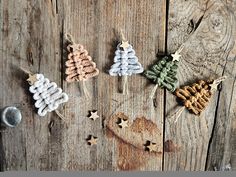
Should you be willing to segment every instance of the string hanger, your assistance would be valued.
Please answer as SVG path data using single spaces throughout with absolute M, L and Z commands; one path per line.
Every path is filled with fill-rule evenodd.
M 126 75 L 122 77 L 122 92 L 125 96 L 126 93 L 127 95 L 129 94 L 128 91 L 128 79 L 127 75 Z M 122 46 L 124 50 L 129 46 L 128 43 L 128 42 L 125 37 L 124 33 L 122 29 L 120 29 L 121 46 L 121 48 Z
M 175 54 L 176 53 L 180 54 L 184 48 L 185 47 L 185 43 L 184 43 L 176 50 Z
M 181 44 L 179 48 L 175 51 L 176 52 L 170 55 L 173 57 L 173 61 L 179 61 L 180 56 L 181 58 L 181 53 L 183 50 L 187 42 L 193 34 L 194 32 L 194 31 L 193 29 L 189 35 L 189 38 L 183 43 Z
M 31 75 L 33 75 L 33 73 L 26 69 L 22 67 L 20 67 L 21 70 L 30 76 Z
M 213 81 L 211 85 L 210 83 L 211 91 L 211 92 L 216 91 L 219 84 L 228 78 L 226 77 L 228 76 L 222 76 L 218 78 Z
M 125 51 L 131 46 L 128 41 L 125 37 L 122 29 L 120 29 L 120 39 L 121 43 L 120 41 L 120 47 Z
M 70 33 L 66 33 L 65 35 L 65 39 L 70 43 L 72 44 L 76 44 L 74 39 L 72 35 Z
M 128 87 L 127 80 L 128 80 L 127 76 L 123 76 L 122 79 L 122 90 L 123 94 L 128 94 Z M 122 45 L 121 43 L 122 46 L 123 43 L 124 41 L 125 43 L 126 39 L 122 29 L 120 29 L 120 37 Z
M 120 37 L 121 41 L 125 41 L 123 42 L 127 41 L 124 34 L 123 29 L 120 29 Z

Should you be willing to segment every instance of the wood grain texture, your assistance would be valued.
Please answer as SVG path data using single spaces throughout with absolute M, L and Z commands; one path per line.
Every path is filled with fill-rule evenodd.
M 217 158 L 214 153 L 215 147 L 217 151 L 220 145 L 216 142 L 218 138 L 217 134 L 212 142 L 212 132 L 218 132 L 218 127 L 214 124 L 222 119 L 233 119 L 234 109 L 229 109 L 233 97 L 232 92 L 232 85 L 235 75 L 232 69 L 227 69 L 228 55 L 235 43 L 234 31 L 235 19 L 234 15 L 224 1 L 170 1 L 169 8 L 168 39 L 167 43 L 169 52 L 175 51 L 183 42 L 185 46 L 181 53 L 182 55 L 178 75 L 180 87 L 194 82 L 200 79 L 216 78 L 223 75 L 228 75 L 228 80 L 222 86 L 220 91 L 216 92 L 212 97 L 210 104 L 207 108 L 199 117 L 189 113 L 186 109 L 175 124 L 175 118 L 166 117 L 165 122 L 165 141 L 170 139 L 180 146 L 180 151 L 177 153 L 165 155 L 164 162 L 164 170 L 205 170 L 207 159 L 210 155 L 209 161 L 219 163 L 226 160 Z M 167 93 L 166 98 L 167 101 L 166 112 L 170 112 L 175 109 L 177 104 L 173 96 Z M 229 133 L 232 125 L 226 124 L 230 127 L 221 127 Z M 220 137 L 220 141 L 229 141 L 230 137 Z M 228 111 L 224 114 L 226 107 Z M 210 145 L 212 150 L 208 151 Z M 224 153 L 227 153 L 226 148 Z M 230 66 L 232 67 L 233 61 Z
M 161 170 L 162 166 L 162 162 L 160 158 L 155 160 L 151 165 L 144 167 L 142 165 L 131 167 L 127 167 L 126 160 L 120 161 L 118 149 L 126 145 L 120 145 L 116 138 L 107 138 L 104 120 L 116 112 L 123 112 L 132 118 L 139 116 L 144 116 L 148 119 L 152 119 L 159 127 L 162 131 L 163 114 L 159 116 L 161 112 L 152 106 L 151 111 L 147 110 L 145 104 L 139 104 L 144 102 L 147 91 L 142 89 L 147 83 L 145 79 L 140 75 L 128 77 L 129 95 L 124 95 L 119 93 L 120 81 L 117 77 L 112 77 L 108 75 L 108 70 L 113 62 L 114 54 L 119 37 L 118 32 L 122 28 L 126 37 L 133 46 L 136 51 L 140 62 L 146 67 L 155 56 L 156 50 L 163 50 L 165 35 L 165 24 L 161 24 L 166 21 L 161 18 L 152 18 L 151 14 L 160 17 L 166 12 L 161 10 L 165 5 L 164 1 L 158 4 L 153 1 L 140 1 L 130 0 L 114 1 L 108 0 L 92 1 L 65 1 L 64 7 L 65 15 L 63 28 L 65 32 L 69 32 L 75 37 L 76 41 L 83 44 L 87 49 L 101 71 L 99 77 L 91 80 L 86 83 L 93 99 L 87 100 L 82 96 L 77 96 L 73 93 L 79 93 L 77 84 L 71 85 L 64 83 L 66 90 L 74 96 L 69 104 L 70 110 L 66 110 L 67 114 L 75 111 L 75 118 L 71 119 L 67 136 L 71 137 L 68 147 L 74 142 L 76 147 L 80 148 L 80 154 L 76 149 L 71 152 L 66 152 L 67 158 L 75 164 L 78 164 L 76 170 L 94 170 L 98 169 L 105 170 L 120 170 L 124 166 L 123 170 L 138 170 L 142 169 L 153 170 Z M 88 134 L 94 134 L 99 137 L 99 144 L 91 149 L 83 142 Z M 95 122 L 88 121 L 86 117 L 88 110 L 97 109 L 102 119 Z M 159 101 L 162 106 L 161 96 Z M 75 123 L 79 121 L 79 126 Z M 77 137 L 73 134 L 77 132 Z M 154 32 L 155 28 L 159 29 Z
M 236 107 L 235 108 L 236 102 L 235 104 L 236 99 L 235 94 L 235 75 L 236 77 L 235 68 L 236 44 L 233 48 L 229 53 L 226 60 L 225 64 L 223 68 L 223 72 L 230 77 L 223 83 L 218 105 L 218 107 L 215 120 L 214 129 L 211 136 L 211 140 L 209 150 L 207 163 L 206 170 L 236 170 L 236 161 L 235 159 L 236 155 L 235 151 L 236 143 L 236 117 L 235 113 Z M 236 1 L 228 1 L 225 3 L 225 7 L 232 12 L 236 9 Z M 233 39 L 235 40 L 236 34 L 235 27 L 235 17 L 229 16 L 229 17 L 233 18 L 232 23 L 233 28 L 231 33 Z M 230 31 L 230 28 L 226 29 Z
M 185 170 L 224 170 L 225 165 L 230 164 L 232 169 L 236 169 L 236 154 L 235 85 L 235 25 L 235 2 L 226 0 L 196 0 L 192 1 L 176 0 L 171 1 L 159 0 L 59 0 L 43 0 L 39 1 L 23 0 L 1 0 L 0 5 L 0 36 L 1 72 L 0 79 L 1 83 L 0 106 L 15 105 L 21 109 L 23 116 L 23 122 L 16 128 L 1 128 L 0 135 L 0 171 L 21 170 L 56 170 L 60 171 L 89 170 Z M 175 51 L 182 43 L 186 44 L 183 51 L 178 74 L 180 86 L 192 83 L 199 79 L 226 75 L 230 78 L 223 83 L 220 91 L 216 92 L 208 107 L 200 117 L 194 116 L 185 110 L 177 122 L 165 116 L 176 109 L 177 103 L 174 96 L 163 89 L 158 89 L 154 100 L 148 98 L 154 86 L 143 75 L 134 75 L 128 78 L 129 95 L 120 94 L 121 78 L 109 76 L 108 70 L 113 63 L 114 54 L 119 38 L 118 31 L 123 28 L 125 36 L 133 46 L 141 64 L 146 68 L 156 62 L 156 54 L 170 53 Z M 43 118 L 38 117 L 33 106 L 34 102 L 32 96 L 28 90 L 27 77 L 20 67 L 36 72 L 42 73 L 52 81 L 56 82 L 69 96 L 69 102 L 60 107 L 59 112 L 66 117 L 67 123 L 63 122 L 55 113 L 48 114 Z M 65 63 L 67 55 L 64 33 L 71 33 L 77 42 L 82 44 L 96 63 L 101 75 L 84 82 L 92 98 L 85 98 L 81 83 L 66 83 L 65 78 Z M 111 116 L 119 112 L 124 113 L 132 123 L 129 131 L 109 130 L 107 123 Z M 149 140 L 148 135 L 158 131 L 158 136 L 151 139 L 156 140 L 160 149 L 158 154 L 146 152 L 141 148 L 142 141 Z M 98 144 L 94 146 L 88 146 L 86 140 L 90 134 L 98 137 Z M 87 117 L 90 110 L 97 110 L 100 117 L 95 122 Z M 130 135 L 138 135 L 133 141 Z
M 140 62 L 146 67 L 154 60 L 157 52 L 164 50 L 166 29 L 165 25 L 166 5 L 164 0 L 157 3 L 153 0 L 144 1 L 138 0 L 119 1 L 105 0 L 89 0 L 75 1 L 68 0 L 60 1 L 52 0 L 37 1 L 33 2 L 24 0 L 20 2 L 8 1 L 1 1 L 1 19 L 3 19 L 1 37 L 1 52 L 2 58 L 1 67 L 2 71 L 1 80 L 2 84 L 1 106 L 10 105 L 19 105 L 24 117 L 22 124 L 15 129 L 7 129 L 1 133 L 1 170 L 133 170 L 162 170 L 162 158 L 153 158 L 150 164 L 146 160 L 144 163 L 129 167 L 125 156 L 121 162 L 119 157 L 128 150 L 130 154 L 137 153 L 135 149 L 115 138 L 107 135 L 104 120 L 117 111 L 122 111 L 132 118 L 142 116 L 153 121 L 161 131 L 161 138 L 163 131 L 163 91 L 158 91 L 155 107 L 152 99 L 147 101 L 146 96 L 151 89 L 144 89 L 149 84 L 145 78 L 140 75 L 129 77 L 129 95 L 124 95 L 119 92 L 120 79 L 116 77 L 110 77 L 107 72 L 112 63 L 116 46 L 118 42 L 118 32 L 122 27 L 126 37 L 134 47 Z M 19 68 L 20 66 L 35 72 L 41 72 L 62 87 L 69 95 L 70 99 L 68 103 L 59 110 L 68 120 L 67 125 L 59 119 L 56 114 L 52 113 L 41 119 L 34 113 L 32 96 L 27 90 L 26 76 Z M 64 65 L 67 53 L 65 49 L 66 44 L 64 33 L 71 33 L 74 37 L 76 42 L 83 44 L 97 64 L 101 74 L 97 77 L 86 82 L 87 87 L 90 93 L 91 99 L 86 99 L 82 92 L 80 83 L 69 84 L 65 82 Z M 86 139 L 90 134 L 99 137 L 98 145 L 90 147 L 86 144 Z M 101 119 L 94 121 L 87 118 L 89 110 L 98 110 Z M 142 104 L 146 101 L 151 105 Z
M 0 159 L 6 163 L 1 163 L 2 170 L 28 170 L 35 169 L 42 170 L 53 169 L 51 165 L 53 157 L 51 153 L 55 142 L 55 137 L 50 136 L 48 128 L 48 123 L 53 119 L 60 123 L 58 119 L 53 118 L 54 114 L 51 114 L 42 119 L 36 116 L 33 106 L 32 96 L 28 91 L 28 85 L 25 81 L 27 76 L 20 69 L 21 66 L 34 72 L 41 72 L 48 76 L 50 79 L 60 84 L 60 59 L 58 53 L 60 50 L 59 30 L 54 26 L 57 26 L 57 20 L 54 20 L 53 9 L 49 1 L 47 3 L 42 1 L 1 1 L 1 11 L 3 22 L 1 28 L 1 53 L 2 57 L 1 68 L 1 84 L 1 107 L 9 105 L 13 105 L 17 106 L 22 110 L 23 118 L 22 124 L 21 124 L 15 129 L 7 129 L 2 133 L 1 144 L 1 150 L 3 153 L 3 158 Z M 56 143 L 61 143 L 57 139 Z

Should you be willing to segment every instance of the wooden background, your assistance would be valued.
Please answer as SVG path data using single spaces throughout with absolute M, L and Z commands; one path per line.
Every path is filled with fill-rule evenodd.
M 155 170 L 159 171 L 180 170 L 223 170 L 236 170 L 236 89 L 235 85 L 236 67 L 235 22 L 236 0 L 230 0 L 101 0 L 0 0 L 0 7 L 0 50 L 1 60 L 0 67 L 1 71 L 0 78 L 1 83 L 0 100 L 0 106 L 14 105 L 22 109 L 23 121 L 17 128 L 2 128 L 0 134 L 0 171 L 13 170 Z M 165 116 L 178 108 L 174 95 L 165 90 L 158 89 L 155 100 L 146 100 L 153 86 L 148 80 L 141 75 L 129 76 L 129 95 L 122 95 L 118 89 L 120 82 L 118 78 L 109 76 L 107 71 L 113 62 L 114 53 L 118 38 L 116 32 L 122 27 L 126 37 L 134 47 L 139 58 L 145 69 L 156 61 L 156 54 L 175 52 L 181 44 L 185 43 L 178 73 L 180 87 L 198 80 L 227 75 L 228 79 L 222 84 L 220 91 L 216 92 L 206 110 L 198 118 L 185 110 L 177 122 Z M 160 139 L 161 154 L 153 155 L 138 151 L 132 144 L 133 142 L 125 143 L 121 137 L 116 137 L 112 134 L 107 133 L 105 122 L 115 112 L 123 112 L 133 121 L 140 115 L 155 123 L 154 126 L 160 130 Z M 27 76 L 19 67 L 23 67 L 33 72 L 43 73 L 47 77 L 59 85 L 69 94 L 70 100 L 58 110 L 67 118 L 67 124 L 60 120 L 54 112 L 42 118 L 36 115 L 33 105 L 32 95 L 28 92 Z M 83 44 L 96 63 L 101 75 L 86 82 L 87 86 L 92 98 L 87 100 L 82 93 L 78 83 L 69 84 L 65 82 L 64 74 L 66 55 L 64 33 L 71 33 L 75 38 L 76 42 Z M 98 145 L 91 147 L 87 145 L 85 140 L 91 133 L 99 138 Z M 97 110 L 101 118 L 93 122 L 87 118 L 88 110 Z M 144 132 L 149 128 L 142 124 Z

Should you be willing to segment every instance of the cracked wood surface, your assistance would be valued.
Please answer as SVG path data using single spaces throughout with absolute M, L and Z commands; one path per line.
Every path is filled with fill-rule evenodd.
M 182 55 L 178 76 L 180 86 L 192 83 L 200 79 L 207 79 L 211 77 L 215 78 L 224 75 L 228 76 L 228 80 L 222 84 L 221 90 L 217 92 L 213 95 L 209 105 L 206 109 L 199 117 L 189 113 L 186 109 L 176 123 L 167 117 L 165 120 L 165 139 L 171 139 L 180 146 L 181 150 L 177 153 L 173 154 L 168 154 L 164 156 L 164 170 L 211 170 L 215 169 L 219 170 L 224 168 L 226 164 L 231 164 L 233 169 L 235 169 L 235 161 L 233 165 L 230 161 L 234 161 L 235 155 L 232 143 L 235 139 L 235 132 L 232 131 L 235 120 L 235 107 L 232 107 L 235 98 L 233 94 L 234 87 L 235 73 L 233 68 L 235 60 L 235 54 L 229 60 L 229 53 L 233 48 L 235 44 L 235 17 L 231 8 L 231 3 L 219 0 L 203 1 L 170 1 L 169 7 L 168 30 L 168 35 L 167 44 L 168 52 L 172 52 L 178 49 L 181 44 L 185 42 L 185 46 L 181 53 Z M 166 108 L 166 112 L 168 112 L 176 107 L 175 99 L 171 94 L 167 93 L 166 97 L 167 103 Z
M 23 121 L 16 129 L 1 128 L 0 137 L 0 170 L 116 170 L 224 170 L 229 163 L 232 169 L 236 170 L 236 154 L 235 75 L 235 57 L 236 53 L 235 40 L 235 18 L 236 2 L 232 0 L 196 0 L 192 1 L 174 0 L 169 2 L 152 0 L 143 1 L 139 0 L 64 0 L 60 1 L 54 0 L 35 1 L 25 0 L 1 0 L 0 5 L 1 30 L 0 35 L 1 73 L 0 77 L 1 83 L 0 106 L 14 105 L 22 109 Z M 128 78 L 129 95 L 119 94 L 120 79 L 108 75 L 107 71 L 113 62 L 119 28 L 123 29 L 126 37 L 134 47 L 140 62 L 146 68 L 155 62 L 157 53 L 171 53 L 178 49 L 182 43 L 185 43 L 178 73 L 179 82 L 180 86 L 193 83 L 197 80 L 225 75 L 229 78 L 223 83 L 220 90 L 213 95 L 210 103 L 204 112 L 198 117 L 185 110 L 176 123 L 166 115 L 176 109 L 177 103 L 175 97 L 165 90 L 158 88 L 155 100 L 150 100 L 149 96 L 154 86 L 144 77 L 140 75 L 135 75 Z M 33 72 L 40 72 L 62 87 L 71 99 L 58 110 L 68 119 L 67 124 L 62 122 L 54 112 L 41 119 L 37 116 L 33 107 L 34 102 L 29 92 L 25 74 L 19 68 L 23 67 Z M 83 44 L 96 63 L 101 75 L 85 83 L 91 95 L 92 99 L 86 99 L 81 90 L 81 84 L 77 83 L 70 84 L 65 82 L 66 43 L 63 35 L 67 32 L 72 34 L 77 42 Z M 107 129 L 107 122 L 114 113 L 123 112 L 133 123 L 129 131 L 121 132 L 112 123 L 113 131 Z M 144 140 L 149 133 L 142 134 L 152 129 L 158 132 L 158 145 L 161 150 L 157 155 L 146 152 L 136 146 L 141 147 Z M 90 134 L 99 138 L 97 145 L 89 147 L 86 143 L 86 139 Z M 97 110 L 100 118 L 95 121 L 86 118 L 90 110 Z M 137 141 L 133 142 L 130 136 L 134 136 Z

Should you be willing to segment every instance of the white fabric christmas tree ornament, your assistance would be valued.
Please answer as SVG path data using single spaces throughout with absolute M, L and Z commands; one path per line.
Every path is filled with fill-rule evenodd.
M 59 105 L 68 101 L 68 96 L 66 93 L 62 92 L 62 89 L 57 87 L 57 84 L 54 82 L 50 82 L 49 79 L 45 78 L 43 74 L 36 74 L 31 77 L 35 77 L 36 82 L 35 80 L 34 84 L 33 82 L 29 89 L 30 92 L 33 93 L 33 99 L 36 100 L 35 105 L 36 108 L 38 108 L 38 115 L 40 116 L 44 116 L 48 113 L 46 112 L 51 112 L 55 110 L 59 107 Z
M 122 43 L 118 44 L 116 52 L 115 51 L 114 63 L 109 71 L 109 74 L 112 76 L 130 76 L 133 74 L 138 74 L 143 72 L 143 68 L 141 64 L 138 61 L 138 59 L 132 46 L 133 45 L 128 44 L 128 47 L 124 49 L 121 48 L 121 44 Z

